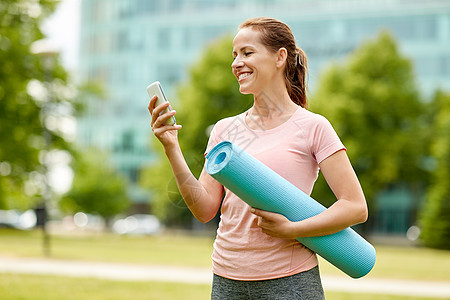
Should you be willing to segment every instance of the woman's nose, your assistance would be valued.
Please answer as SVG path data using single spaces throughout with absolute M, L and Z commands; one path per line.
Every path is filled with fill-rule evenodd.
M 243 66 L 243 62 L 242 61 L 239 57 L 238 55 L 233 61 L 231 66 L 234 70 L 235 69 Z

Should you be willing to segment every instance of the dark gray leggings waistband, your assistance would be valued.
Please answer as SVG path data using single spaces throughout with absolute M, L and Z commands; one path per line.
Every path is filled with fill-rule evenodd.
M 241 281 L 229 279 L 214 274 L 212 287 L 211 300 L 257 300 L 268 299 L 281 300 L 286 299 L 293 300 L 321 300 L 325 299 L 319 272 L 318 266 L 310 270 L 286 277 L 271 280 L 253 281 Z

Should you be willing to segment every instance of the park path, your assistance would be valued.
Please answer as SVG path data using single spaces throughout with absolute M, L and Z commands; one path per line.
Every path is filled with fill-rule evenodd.
M 113 280 L 126 281 L 154 281 L 179 282 L 197 284 L 210 284 L 212 278 L 211 269 L 167 266 L 154 266 L 130 264 L 76 261 L 51 259 L 0 257 L 0 273 L 40 274 L 47 275 L 58 275 L 80 277 L 90 277 Z M 431 297 L 435 298 L 450 299 L 450 282 L 440 282 L 368 278 L 363 278 L 355 280 L 348 277 L 322 275 L 324 289 L 330 291 L 339 291 L 359 293 L 385 294 L 398 295 Z

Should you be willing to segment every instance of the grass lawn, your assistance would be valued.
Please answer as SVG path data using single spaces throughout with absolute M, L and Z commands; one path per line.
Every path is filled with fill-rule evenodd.
M 127 300 L 131 299 L 150 300 L 169 300 L 173 299 L 194 300 L 210 299 L 210 285 L 183 284 L 177 283 L 145 282 L 120 282 L 87 278 L 74 278 L 54 276 L 29 275 L 13 274 L 0 274 L 0 294 L 2 300 L 16 300 L 20 299 L 47 300 L 77 300 L 81 299 L 86 300 Z M 330 292 L 326 292 L 326 298 L 336 300 L 430 300 L 434 298 L 428 298 L 404 296 L 394 296 L 378 294 L 361 294 Z
M 65 235 L 51 235 L 51 254 L 53 258 L 74 260 L 148 264 L 210 268 L 213 238 L 204 237 L 169 235 L 138 237 L 104 234 L 87 236 Z M 0 295 L 2 300 L 19 299 L 47 300 L 58 299 L 81 299 L 86 300 L 119 299 L 210 299 L 210 285 L 204 285 L 152 282 L 121 282 L 88 278 L 78 278 L 0 273 Z M 374 270 L 367 276 L 374 278 L 406 279 L 450 282 L 450 251 L 442 251 L 422 248 L 377 246 L 377 260 Z M 43 257 L 42 236 L 40 231 L 19 231 L 0 228 L 0 257 Z M 331 292 L 326 292 L 327 299 L 339 300 L 406 299 L 417 300 L 434 298 L 423 298 Z M 321 274 L 347 276 L 340 271 L 321 259 Z
M 446 281 L 450 282 L 450 251 L 416 247 L 375 246 L 377 253 L 377 259 L 374 267 L 370 273 L 365 277 L 372 278 L 405 279 L 414 280 L 437 281 Z M 343 273 L 326 261 L 319 257 L 321 270 L 322 274 L 335 275 L 342 275 Z
M 177 266 L 210 267 L 213 242 L 212 238 L 177 235 L 147 236 L 122 236 L 111 234 L 102 234 L 100 235 L 87 235 L 83 236 L 69 235 L 65 236 L 57 235 L 51 236 L 50 240 L 51 258 L 60 259 L 111 262 L 116 262 L 165 265 Z M 0 229 L 0 256 L 31 257 L 38 257 L 43 256 L 42 235 L 40 231 L 20 231 L 4 229 Z
M 148 282 L 122 282 L 85 278 L 76 278 L 53 276 L 30 275 L 14 274 L 0 274 L 0 294 L 2 300 L 16 300 L 20 299 L 47 300 L 112 300 L 127 300 L 134 299 L 145 300 L 152 299 L 159 300 L 165 299 L 209 299 L 210 291 L 210 285 L 201 285 L 174 283 Z
M 53 258 L 74 260 L 150 264 L 210 268 L 213 239 L 205 237 L 170 235 L 140 237 L 136 236 L 120 236 L 109 234 L 92 236 L 65 236 L 57 235 L 51 236 L 51 254 Z M 377 252 L 377 262 L 368 277 L 439 281 L 450 281 L 450 251 L 411 247 L 400 247 L 376 246 Z M 20 231 L 4 229 L 0 229 L 0 256 L 29 257 L 42 257 L 42 237 L 40 231 Z M 322 274 L 347 276 L 339 270 L 321 258 L 320 266 Z

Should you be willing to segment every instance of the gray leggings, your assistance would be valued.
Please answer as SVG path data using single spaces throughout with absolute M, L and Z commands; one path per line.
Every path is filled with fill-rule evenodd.
M 311 300 L 321 300 L 325 299 L 324 292 L 322 286 L 318 266 L 313 269 L 290 276 L 271 280 L 253 281 L 240 281 L 228 279 L 214 274 L 212 286 L 211 300 L 260 300 L 264 299 L 271 300 L 283 300 L 281 299 L 298 300 L 304 299 Z

